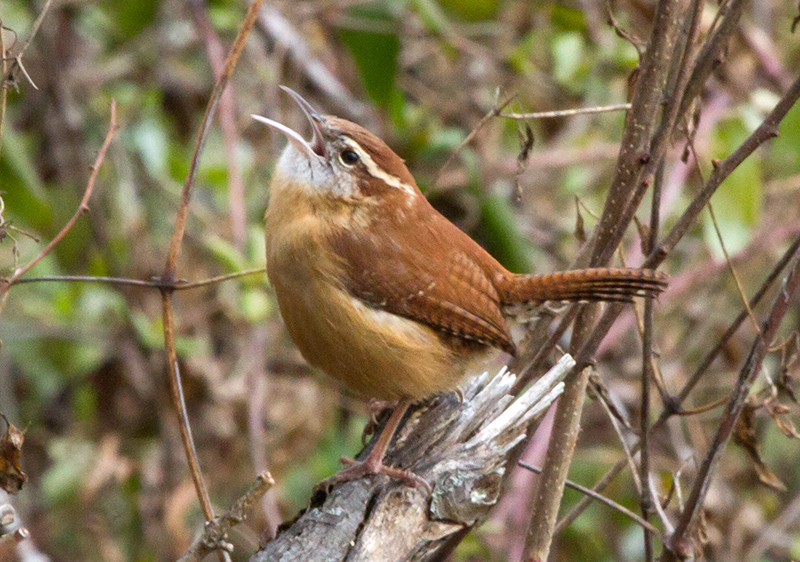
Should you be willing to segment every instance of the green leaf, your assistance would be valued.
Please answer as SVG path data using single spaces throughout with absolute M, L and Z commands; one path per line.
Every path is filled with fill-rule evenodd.
M 583 68 L 582 62 L 584 58 L 584 41 L 582 35 L 576 32 L 570 32 L 559 35 L 553 40 L 551 50 L 553 58 L 553 70 L 555 79 L 563 85 L 568 86 L 572 86 L 575 78 L 579 77 Z
M 153 23 L 157 9 L 160 4 L 158 0 L 138 0 L 134 2 L 126 0 L 119 0 L 115 2 L 111 2 L 110 11 L 118 29 L 125 39 L 131 39 L 146 27 Z
M 800 104 L 796 103 L 788 113 L 779 126 L 779 136 L 769 144 L 769 159 L 770 167 L 777 177 L 790 177 L 800 173 Z
M 38 231 L 51 226 L 53 215 L 48 205 L 44 185 L 39 176 L 36 166 L 31 158 L 36 152 L 23 136 L 6 123 L 3 136 L 2 158 L 0 158 L 0 191 L 5 204 L 4 214 L 6 219 L 16 221 L 18 226 L 32 228 Z
M 510 271 L 519 273 L 531 271 L 532 266 L 530 258 L 531 245 L 527 239 L 521 235 L 516 226 L 516 220 L 512 209 L 506 198 L 493 195 L 485 197 L 481 203 L 481 231 L 485 233 L 485 239 L 484 244 L 487 250 Z
M 470 22 L 478 22 L 492 20 L 497 17 L 500 5 L 499 0 L 438 0 L 438 3 L 447 14 L 459 20 Z
M 216 235 L 211 235 L 205 242 L 205 246 L 225 269 L 231 272 L 239 271 L 247 268 L 247 264 L 244 257 L 231 243 Z
M 586 31 L 586 25 L 583 11 L 556 3 L 552 4 L 551 21 L 556 29 L 560 31 L 573 32 L 578 32 L 582 33 Z
M 350 29 L 342 29 L 340 33 L 341 41 L 346 44 L 351 53 L 365 89 L 370 98 L 379 106 L 385 108 L 389 107 L 396 90 L 396 75 L 400 45 L 397 35 L 393 33 L 383 33 Z M 393 24 L 393 19 L 387 10 L 373 7 L 371 9 L 363 8 L 350 10 L 350 14 L 357 17 L 389 25 Z
M 271 317 L 273 309 L 272 301 L 262 289 L 253 287 L 244 289 L 241 293 L 240 302 L 240 309 L 247 320 L 252 324 L 261 324 Z

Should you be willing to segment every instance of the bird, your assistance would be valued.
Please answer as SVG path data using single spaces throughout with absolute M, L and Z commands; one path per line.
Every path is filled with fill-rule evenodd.
M 266 270 L 288 333 L 306 361 L 364 398 L 398 402 L 387 423 L 364 460 L 341 459 L 347 466 L 325 481 L 330 485 L 380 473 L 429 491 L 428 482 L 412 472 L 383 463 L 384 453 L 411 403 L 458 387 L 468 367 L 494 347 L 513 356 L 518 352 L 509 330 L 509 316 L 522 305 L 533 305 L 551 301 L 629 301 L 635 296 L 659 294 L 667 285 L 667 277 L 658 271 L 621 268 L 588 268 L 541 275 L 511 273 L 476 242 L 432 207 L 424 196 L 404 162 L 383 140 L 358 124 L 335 116 L 321 114 L 294 90 L 280 86 L 301 108 L 313 133 L 308 141 L 298 132 L 274 120 L 257 115 L 251 117 L 284 135 L 288 142 L 274 166 L 265 217 Z

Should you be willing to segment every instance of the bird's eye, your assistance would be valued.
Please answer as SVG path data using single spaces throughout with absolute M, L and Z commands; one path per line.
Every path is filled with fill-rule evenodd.
M 360 158 L 358 154 L 354 150 L 350 149 L 344 149 L 340 154 L 340 159 L 343 164 L 347 166 L 353 166 L 358 162 Z

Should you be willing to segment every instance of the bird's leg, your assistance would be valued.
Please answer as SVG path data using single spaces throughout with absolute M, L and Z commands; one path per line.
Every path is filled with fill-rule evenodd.
M 387 448 L 396 430 L 412 401 L 404 398 L 398 404 L 393 411 L 390 418 L 367 457 L 362 462 L 347 458 L 340 459 L 342 463 L 349 465 L 321 483 L 319 488 L 328 488 L 339 483 L 356 480 L 372 474 L 383 474 L 395 479 L 401 480 L 407 485 L 421 488 L 429 494 L 431 490 L 430 486 L 424 479 L 410 471 L 388 466 L 382 463 Z
M 377 400 L 379 399 L 371 398 L 368 403 L 369 419 L 364 427 L 361 437 L 362 446 L 366 445 L 369 436 L 371 436 L 377 428 L 379 422 L 378 417 L 383 410 L 398 405 L 398 401 Z

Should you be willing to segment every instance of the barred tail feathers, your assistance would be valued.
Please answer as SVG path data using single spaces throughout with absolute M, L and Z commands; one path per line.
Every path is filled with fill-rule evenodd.
M 552 301 L 614 301 L 629 302 L 636 296 L 657 295 L 667 287 L 667 275 L 657 271 L 619 268 L 590 268 L 543 275 L 517 275 L 509 276 L 498 289 L 502 303 L 508 305 Z

